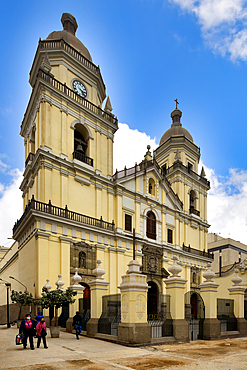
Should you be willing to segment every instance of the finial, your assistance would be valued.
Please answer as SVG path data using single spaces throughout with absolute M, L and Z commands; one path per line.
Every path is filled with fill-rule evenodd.
M 208 266 L 207 272 L 206 270 L 203 274 L 204 279 L 205 277 L 205 282 L 212 282 L 212 278 L 216 277 L 216 274 L 211 270 L 212 266 L 210 262 L 209 261 Z
M 65 292 L 65 289 L 61 288 L 66 284 L 61 280 L 62 276 L 60 273 L 58 276 L 59 280 L 54 284 L 58 287 L 56 288 Z
M 202 167 L 200 177 L 205 178 L 206 176 L 206 175 L 203 165 Z
M 97 269 L 96 267 L 93 271 L 93 274 L 96 275 L 96 280 L 98 279 L 103 280 L 103 277 L 102 276 L 107 272 L 102 268 L 100 267 L 102 266 L 100 266 L 102 262 L 101 260 L 97 260 L 97 265 L 98 263 Z
M 173 257 L 173 266 L 172 264 L 169 268 L 168 266 L 168 271 L 172 274 L 171 278 L 176 277 L 182 278 L 178 275 L 182 270 L 182 267 L 178 265 L 177 264 L 178 258 L 175 254 Z
M 150 151 L 151 147 L 150 145 L 147 145 L 147 151 L 144 157 L 144 159 L 146 159 L 148 161 L 152 160 L 152 156 Z
M 111 113 L 113 109 L 111 103 L 109 96 L 108 96 L 106 101 L 105 108 L 104 110 L 106 111 L 104 112 Z
M 237 268 L 233 271 L 235 272 L 235 276 L 230 280 L 233 282 L 234 286 L 238 286 L 241 285 L 242 281 L 242 279 L 239 275 L 238 277 L 238 270 Z
M 176 109 L 178 109 L 177 106 L 179 104 L 178 99 L 174 99 L 174 100 L 176 103 Z
M 73 16 L 69 13 L 63 13 L 61 19 L 61 20 L 63 27 L 64 30 L 73 34 L 74 36 L 78 27 L 75 17 Z
M 71 280 L 74 284 L 72 285 L 80 285 L 79 282 L 81 282 L 82 279 L 80 275 L 78 275 L 78 269 L 76 266 L 75 270 L 75 274 L 71 279 Z
M 45 288 L 49 291 L 51 288 L 52 290 L 52 287 L 49 283 L 50 280 L 48 279 L 46 279 L 46 283 L 47 282 L 44 286 L 44 288 Z

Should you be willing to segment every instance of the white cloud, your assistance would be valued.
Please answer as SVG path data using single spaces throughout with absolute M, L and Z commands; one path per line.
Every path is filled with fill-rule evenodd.
M 195 15 L 196 16 L 201 27 L 202 35 L 209 46 L 214 51 L 221 53 L 223 56 L 228 55 L 232 61 L 241 60 L 247 60 L 247 32 L 246 28 L 247 20 L 247 7 L 246 0 L 168 0 L 180 6 L 180 8 Z
M 230 169 L 228 177 L 221 177 L 214 173 L 215 171 L 204 166 L 205 168 L 207 178 L 211 181 L 211 188 L 208 194 L 208 221 L 211 226 L 208 232 L 214 232 L 226 238 L 229 237 L 243 243 L 247 244 L 247 171 L 238 169 Z
M 7 186 L 1 183 L 0 184 L 0 245 L 11 246 L 14 240 L 9 240 L 6 238 L 12 237 L 12 230 L 13 226 L 16 221 L 22 214 L 23 210 L 23 206 L 21 192 L 19 189 L 20 184 L 22 180 L 22 174 L 19 169 L 15 169 L 9 173 L 12 177 L 11 182 Z
M 113 150 L 114 150 L 113 172 L 115 173 L 116 169 L 119 171 L 125 168 L 125 164 L 127 168 L 129 168 L 135 165 L 135 162 L 140 163 L 144 158 L 144 156 L 147 151 L 147 145 L 151 145 L 151 152 L 157 147 L 156 138 L 153 139 L 145 133 L 139 132 L 137 129 L 133 130 L 126 124 L 119 123 L 119 129 L 115 134 Z

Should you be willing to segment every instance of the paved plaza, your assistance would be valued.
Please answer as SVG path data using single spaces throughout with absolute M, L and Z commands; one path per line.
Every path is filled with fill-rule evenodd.
M 127 347 L 95 339 L 80 336 L 80 340 L 76 340 L 74 335 L 62 331 L 59 339 L 51 339 L 48 330 L 48 343 L 49 347 L 47 350 L 42 347 L 33 351 L 28 348 L 25 351 L 22 346 L 15 346 L 15 336 L 18 332 L 16 327 L 7 328 L 2 326 L 0 329 L 0 369 L 12 369 L 43 370 L 69 369 L 70 370 L 82 369 L 97 370 L 115 370 L 119 369 L 132 370 L 145 370 L 180 369 L 184 370 L 191 369 L 203 370 L 226 369 L 247 369 L 247 338 L 222 340 L 218 341 L 200 341 L 183 344 L 183 343 L 137 348 Z

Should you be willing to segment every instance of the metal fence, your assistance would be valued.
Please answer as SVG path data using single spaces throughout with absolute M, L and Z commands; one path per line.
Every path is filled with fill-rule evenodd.
M 157 298 L 157 313 L 149 313 L 148 311 L 148 323 L 151 327 L 151 338 L 159 338 L 173 335 L 172 316 L 171 318 L 170 307 L 170 295 L 163 294 L 159 294 Z
M 232 299 L 219 299 L 218 297 L 217 302 L 217 317 L 219 321 L 220 319 L 221 325 L 221 332 L 232 331 L 237 331 L 237 320 L 234 314 L 234 300 Z
M 121 294 L 115 294 L 111 295 L 107 295 L 102 297 L 102 313 L 100 318 L 98 322 L 98 332 L 101 333 L 118 336 L 117 335 L 117 328 L 118 326 L 121 321 Z
M 88 307 L 88 298 L 80 298 L 79 301 L 79 311 L 82 318 L 82 330 L 85 331 L 87 330 L 86 325 L 87 327 L 87 322 L 89 321 L 90 317 L 90 309 Z

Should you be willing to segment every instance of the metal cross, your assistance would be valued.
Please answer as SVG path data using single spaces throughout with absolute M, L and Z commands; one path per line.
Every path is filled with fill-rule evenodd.
M 179 104 L 178 100 L 177 99 L 173 100 L 176 102 L 176 110 L 177 108 L 177 104 Z

